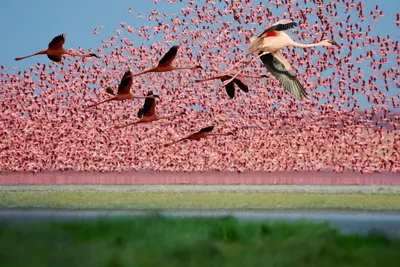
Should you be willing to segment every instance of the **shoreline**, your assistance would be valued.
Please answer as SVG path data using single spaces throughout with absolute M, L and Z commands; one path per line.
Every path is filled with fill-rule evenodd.
M 142 185 L 216 185 L 400 185 L 400 173 L 379 173 L 363 174 L 359 172 L 346 172 L 322 171 L 318 172 L 310 171 L 301 171 L 297 172 L 291 171 L 278 172 L 248 171 L 240 173 L 236 172 L 199 171 L 191 172 L 149 171 L 100 172 L 76 171 L 47 171 L 43 172 L 0 172 L 0 185 L 39 184 L 43 185 L 48 184 L 99 184 Z

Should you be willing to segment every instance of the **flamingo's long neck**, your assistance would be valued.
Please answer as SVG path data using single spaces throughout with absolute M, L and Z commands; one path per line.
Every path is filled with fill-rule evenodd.
M 305 48 L 320 46 L 322 46 L 322 43 L 321 42 L 310 44 L 304 44 L 298 43 L 293 41 L 293 44 L 292 44 L 294 47 Z
M 124 77 L 126 78 L 124 79 L 131 78 L 144 74 L 151 72 L 155 72 L 154 71 L 155 68 L 151 68 L 153 69 L 149 69 L 142 72 L 127 76 L 128 77 Z
M 199 67 L 195 66 L 185 66 L 181 67 L 173 67 L 174 70 L 178 70 L 189 69 L 196 69 Z
M 102 101 L 92 105 L 87 106 L 86 108 L 92 108 L 104 103 L 114 100 L 118 99 L 116 98 L 118 97 L 112 97 L 112 98 Z
M 223 77 L 224 76 L 216 76 L 218 77 L 214 77 L 201 80 L 195 80 L 195 82 L 200 82 L 212 80 L 219 79 Z

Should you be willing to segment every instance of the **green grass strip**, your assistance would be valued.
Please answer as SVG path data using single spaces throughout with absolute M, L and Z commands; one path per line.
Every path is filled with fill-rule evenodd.
M 276 221 L 266 222 L 239 222 L 232 217 L 212 218 L 167 218 L 159 216 L 148 216 L 131 218 L 105 218 L 68 222 L 50 222 L 26 226 L 0 224 L 0 267 L 17 267 L 21 266 L 38 267 L 50 266 L 65 267 L 81 266 L 112 267 L 137 266 L 189 267 L 247 267 L 261 266 L 298 267 L 320 266 L 329 267 L 347 266 L 372 267 L 395 267 L 400 261 L 400 242 L 376 235 L 363 236 L 349 235 L 342 235 L 336 230 L 323 223 L 294 222 L 290 223 Z
M 0 208 L 28 208 L 51 209 L 137 209 L 141 210 L 162 209 L 334 209 L 357 210 L 385 210 L 396 211 L 400 210 L 400 195 L 397 189 L 393 191 L 388 188 L 384 189 L 364 190 L 360 186 L 360 190 L 339 190 L 335 189 L 329 190 L 297 190 L 288 189 L 272 190 L 250 189 L 238 190 L 191 190 L 183 188 L 182 190 L 170 189 L 163 190 L 151 188 L 129 187 L 65 187 L 61 186 L 39 187 L 4 187 L 0 187 Z

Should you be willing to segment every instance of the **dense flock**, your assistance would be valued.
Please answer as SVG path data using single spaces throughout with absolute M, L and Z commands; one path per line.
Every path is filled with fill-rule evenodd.
M 390 31 L 396 32 L 400 26 L 398 13 L 386 14 L 378 7 L 367 7 L 364 1 L 279 1 L 208 1 L 183 1 L 184 8 L 176 8 L 176 12 L 169 14 L 157 9 L 148 14 L 142 14 L 138 8 L 129 8 L 133 20 L 104 26 L 116 28 L 115 35 L 107 37 L 97 46 L 86 51 L 76 48 L 73 53 L 94 53 L 100 57 L 64 57 L 61 63 L 51 62 L 46 56 L 36 57 L 38 63 L 27 69 L 20 69 L 16 61 L 14 66 L 0 66 L 0 139 L 0 171 L 39 171 L 62 170 L 100 171 L 150 170 L 163 171 L 282 171 L 321 170 L 373 172 L 400 172 L 399 91 L 400 58 L 398 36 L 391 36 Z M 302 99 L 295 98 L 269 73 L 260 60 L 256 60 L 243 70 L 244 74 L 265 77 L 257 79 L 244 78 L 250 92 L 237 91 L 233 99 L 228 96 L 220 79 L 200 83 L 194 81 L 212 77 L 243 59 L 251 38 L 282 18 L 296 21 L 298 26 L 285 32 L 294 40 L 305 43 L 317 42 L 327 38 L 336 40 L 342 47 L 288 48 L 282 51 L 309 96 Z M 145 99 L 108 102 L 91 109 L 85 107 L 111 97 L 106 91 L 107 86 L 116 89 L 126 71 L 137 73 L 156 65 L 160 59 L 173 45 L 180 45 L 174 65 L 200 65 L 203 69 L 178 70 L 162 73 L 154 73 L 133 77 L 132 94 L 145 96 L 150 90 L 157 94 L 157 113 L 172 114 L 184 112 L 184 116 L 121 128 L 115 127 L 137 120 L 137 114 Z M 214 126 L 214 133 L 232 132 L 233 135 L 182 142 L 166 147 L 165 145 L 210 125 Z M 169 0 L 168 4 L 180 6 L 182 2 Z M 392 21 L 390 25 L 380 22 L 388 17 Z M 92 32 L 101 35 L 103 25 Z M 67 33 L 65 45 L 68 49 L 68 36 L 74 33 Z M 32 40 L 44 44 L 50 40 Z M 155 8 L 166 1 L 156 1 Z

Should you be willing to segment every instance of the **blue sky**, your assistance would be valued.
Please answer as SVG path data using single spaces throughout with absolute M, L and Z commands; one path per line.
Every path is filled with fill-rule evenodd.
M 0 43 L 0 64 L 9 67 L 17 67 L 23 69 L 37 63 L 39 59 L 34 57 L 23 61 L 17 62 L 13 61 L 15 57 L 27 55 L 46 48 L 49 41 L 55 36 L 62 33 L 66 33 L 67 37 L 65 48 L 75 48 L 82 47 L 83 49 L 100 47 L 102 39 L 106 39 L 115 34 L 115 30 L 120 29 L 120 22 L 127 22 L 134 27 L 142 26 L 147 21 L 143 19 L 136 19 L 139 13 L 143 14 L 147 14 L 155 9 L 159 9 L 167 13 L 179 13 L 181 6 L 180 4 L 174 5 L 165 4 L 161 3 L 155 4 L 151 1 L 145 0 L 70 0 L 66 1 L 44 0 L 1 0 L 0 9 L 0 30 L 3 38 Z M 103 25 L 107 28 L 100 29 L 101 35 L 92 35 L 93 31 L 98 25 Z M 130 8 L 136 11 L 132 13 L 126 12 Z M 46 63 L 48 60 L 44 58 L 40 62 Z
M 182 4 L 178 1 L 174 5 L 162 3 L 155 4 L 149 0 L 70 0 L 66 1 L 44 0 L 1 0 L 0 17 L 0 30 L 2 37 L 0 44 L 0 64 L 9 67 L 25 68 L 38 62 L 37 57 L 18 62 L 12 60 L 16 57 L 36 52 L 47 47 L 48 42 L 55 36 L 61 33 L 67 33 L 66 47 L 71 48 L 81 47 L 85 49 L 99 47 L 101 39 L 108 39 L 119 26 L 119 22 L 123 21 L 137 27 L 143 25 L 147 20 L 136 18 L 139 13 L 146 14 L 155 9 L 168 13 L 179 13 Z M 393 23 L 395 14 L 398 10 L 397 0 L 374 1 L 368 0 L 364 6 L 374 10 L 376 3 L 388 16 L 379 19 L 385 21 L 389 27 L 382 29 L 373 29 L 379 31 L 381 35 L 389 34 L 395 38 L 399 38 L 398 30 Z M 104 25 L 100 35 L 92 35 L 93 29 L 99 25 Z M 125 12 L 130 8 L 136 12 L 132 13 Z M 367 16 L 370 12 L 365 12 Z

